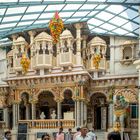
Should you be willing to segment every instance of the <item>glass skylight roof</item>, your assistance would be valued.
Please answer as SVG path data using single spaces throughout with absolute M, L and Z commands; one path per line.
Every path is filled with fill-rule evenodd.
M 86 21 L 88 26 L 89 31 L 94 34 L 99 34 L 108 35 L 108 34 L 124 36 L 130 36 L 137 37 L 139 36 L 140 16 L 138 11 L 140 4 L 140 0 L 0 0 L 0 39 L 10 36 L 12 34 L 33 29 L 40 28 L 47 28 L 50 20 L 53 16 L 56 10 L 58 11 L 60 16 L 64 22 L 64 24 L 74 23 L 79 22 Z

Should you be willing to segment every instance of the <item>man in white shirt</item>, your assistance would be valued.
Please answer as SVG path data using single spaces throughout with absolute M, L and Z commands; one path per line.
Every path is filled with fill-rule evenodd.
M 11 132 L 10 131 L 6 131 L 5 134 L 4 139 L 2 140 L 11 140 Z
M 93 130 L 91 130 L 86 134 L 91 137 L 92 137 L 92 140 L 96 140 L 96 136 L 94 132 L 94 128 Z
M 85 126 L 84 125 L 81 129 L 81 134 L 76 136 L 76 139 L 74 140 L 92 140 L 92 137 L 88 135 L 87 136 L 88 128 Z

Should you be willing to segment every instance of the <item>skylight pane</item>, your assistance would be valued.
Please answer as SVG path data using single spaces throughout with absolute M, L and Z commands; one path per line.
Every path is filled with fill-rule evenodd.
M 94 9 L 97 5 L 85 4 L 79 9 L 88 9 L 86 10 L 90 9 Z
M 95 16 L 101 19 L 107 20 L 111 19 L 114 15 L 111 14 L 103 11 L 101 12 Z
M 92 16 L 99 12 L 100 11 L 92 11 L 92 12 L 88 14 L 88 16 Z
M 69 19 L 65 21 L 67 22 L 77 22 L 82 18 L 78 18 L 74 19 Z
M 140 16 L 139 16 L 133 20 L 136 22 L 139 23 L 140 21 Z
M 6 2 L 4 3 L 9 2 L 17 2 L 17 0 L 0 0 L 0 2 L 4 2 L 2 3 Z
M 76 1 L 74 2 L 79 1 L 86 1 L 84 0 L 66 0 L 67 2 L 72 1 Z
M 114 17 L 116 18 L 111 19 L 109 22 L 113 24 L 115 24 L 119 26 L 120 26 L 126 23 L 127 21 L 128 23 L 128 21 L 124 19 L 119 17 Z
M 48 5 L 46 9 L 44 10 L 47 11 L 57 11 L 61 10 L 64 6 L 64 4 L 60 5 Z
M 129 33 L 125 35 L 131 36 L 135 36 L 133 33 Z
M 59 1 L 63 2 L 65 0 L 43 0 L 49 2 L 55 1 L 53 2 Z
M 27 22 L 21 22 L 16 26 L 21 26 L 28 25 L 32 24 L 33 21 L 29 21 Z
M 0 25 L 0 29 L 4 28 L 8 28 L 12 27 L 16 25 L 16 23 L 11 23 L 9 24 L 2 24 Z
M 96 9 L 100 9 L 101 10 L 106 7 L 108 6 L 106 5 L 102 5 L 104 4 L 97 6 Z
M 7 12 L 6 13 L 6 14 L 10 14 L 23 13 L 25 12 L 26 7 L 18 7 L 16 8 L 8 8 Z
M 29 2 L 29 0 L 20 0 L 20 2 Z M 35 1 L 41 2 L 40 1 L 42 0 L 30 0 L 30 2 Z
M 27 10 L 26 12 L 35 12 L 45 10 L 43 9 L 47 6 L 41 5 L 43 6 L 30 6 Z
M 0 15 L 4 15 L 4 13 L 6 9 L 0 9 Z
M 39 24 L 46 23 L 46 24 L 50 21 L 48 20 L 37 20 L 37 22 L 36 20 L 34 24 Z
M 59 14 L 61 18 L 64 17 L 69 17 L 75 12 L 63 12 L 59 13 Z
M 111 5 L 105 10 L 107 10 L 116 14 L 120 13 L 121 12 L 125 9 L 127 9 L 120 5 Z
M 10 17 L 4 17 L 3 22 L 16 21 L 17 21 L 22 17 L 20 16 L 12 16 Z
M 85 16 L 90 12 L 77 12 L 72 16 L 75 17 L 81 16 Z
M 105 29 L 112 30 L 116 28 L 117 27 L 110 24 L 106 23 L 100 26 L 101 27 Z
M 107 32 L 106 31 L 102 29 L 98 28 L 96 28 L 92 30 L 92 32 L 103 33 Z
M 38 18 L 40 19 L 45 18 L 52 18 L 54 15 L 54 13 L 45 13 L 41 14 L 42 15 Z
M 30 15 L 24 15 L 22 19 L 22 20 L 35 19 L 40 15 L 38 14 L 32 14 Z
M 93 18 L 91 19 L 87 22 L 96 26 L 98 26 L 102 24 L 103 24 L 103 22 L 97 19 Z
M 63 10 L 76 10 L 83 4 L 67 4 L 64 8 Z
M 123 2 L 125 0 L 109 0 L 106 2 Z
M 118 28 L 112 31 L 118 34 L 123 35 L 128 33 L 130 33 L 120 28 Z
M 134 17 L 138 16 L 138 13 L 133 10 L 129 9 L 128 9 L 122 13 L 120 13 L 120 15 L 126 18 L 131 19 L 136 18 Z
M 129 22 L 123 26 L 122 27 L 128 30 L 132 31 L 140 27 L 139 26 L 139 25 L 132 23 Z
M 99 1 L 104 2 L 107 0 L 89 0 L 87 1 L 90 1 L 101 2 Z

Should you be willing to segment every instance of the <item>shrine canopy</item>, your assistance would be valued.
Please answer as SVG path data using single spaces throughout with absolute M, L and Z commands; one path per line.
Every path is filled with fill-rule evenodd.
M 65 24 L 71 24 L 79 22 L 87 22 L 87 30 L 89 30 L 91 34 L 100 35 L 109 35 L 128 36 L 137 37 L 139 36 L 140 16 L 139 12 L 140 6 L 140 0 L 0 0 L 0 39 L 2 39 L 0 43 L 7 39 L 3 39 L 13 34 L 21 32 L 28 31 L 33 29 L 48 28 L 49 22 L 52 17 L 57 10 L 60 16 Z

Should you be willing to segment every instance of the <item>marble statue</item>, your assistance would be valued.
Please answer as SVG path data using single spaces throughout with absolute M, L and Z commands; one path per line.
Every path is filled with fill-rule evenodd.
M 51 115 L 51 119 L 56 119 L 56 114 L 55 110 L 53 110 Z
M 40 115 L 40 119 L 45 119 L 46 116 L 45 115 L 43 111 Z

